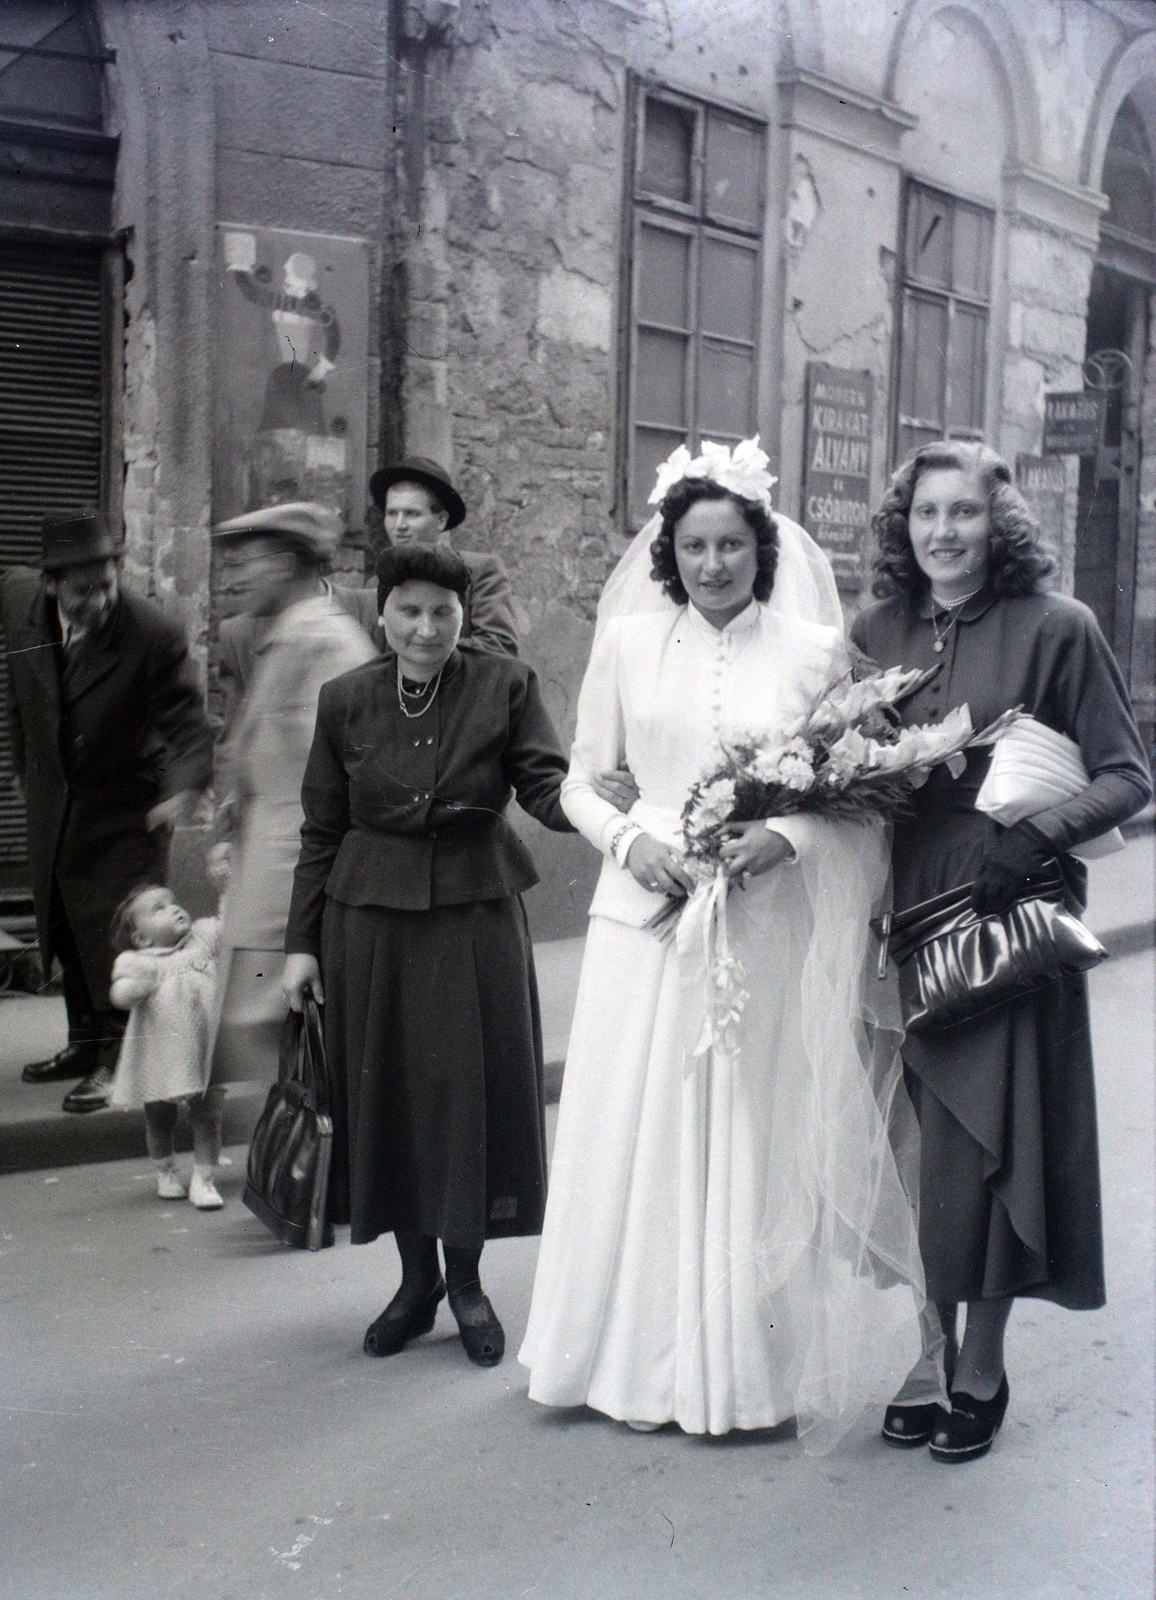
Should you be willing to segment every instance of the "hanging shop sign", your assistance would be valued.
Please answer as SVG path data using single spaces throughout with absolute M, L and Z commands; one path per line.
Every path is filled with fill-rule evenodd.
M 350 531 L 364 527 L 366 485 L 369 262 L 367 242 L 360 239 L 229 223 L 217 227 L 213 512 L 216 522 L 271 503 L 312 499 L 339 512 Z
M 1102 393 L 1083 391 L 1045 393 L 1045 414 L 1042 452 L 1045 456 L 1058 455 L 1096 456 L 1101 443 L 1106 396 Z
M 806 416 L 803 486 L 803 523 L 829 557 L 840 588 L 859 590 L 866 576 L 864 550 L 870 519 L 869 487 L 873 429 L 874 379 L 869 370 L 842 369 L 811 361 L 806 367 Z
M 1065 496 L 1067 491 L 1065 463 L 1060 455 L 1040 456 L 1018 454 L 1016 458 L 1016 484 L 1044 533 L 1058 548 L 1061 544 L 1064 527 Z

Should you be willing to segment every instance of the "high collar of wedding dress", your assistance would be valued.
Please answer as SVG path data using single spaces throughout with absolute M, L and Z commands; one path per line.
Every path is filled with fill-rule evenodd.
M 687 619 L 690 627 L 707 642 L 714 642 L 721 639 L 736 640 L 746 637 L 757 629 L 761 614 L 759 602 L 752 597 L 748 605 L 721 629 L 716 628 L 692 603 L 687 603 Z

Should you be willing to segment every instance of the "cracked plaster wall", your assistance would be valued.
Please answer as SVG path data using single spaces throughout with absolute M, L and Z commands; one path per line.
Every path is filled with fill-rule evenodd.
M 606 574 L 619 550 L 615 496 L 615 388 L 627 70 L 660 75 L 688 92 L 722 96 L 767 116 L 775 108 L 773 27 L 752 32 L 750 3 L 726 0 L 708 10 L 677 4 L 612 4 L 607 0 L 465 0 L 449 48 L 427 52 L 424 91 L 426 147 L 418 226 L 410 225 L 406 248 L 405 436 L 407 445 L 452 460 L 471 510 L 460 543 L 495 550 L 506 561 L 528 624 L 549 605 L 589 620 Z

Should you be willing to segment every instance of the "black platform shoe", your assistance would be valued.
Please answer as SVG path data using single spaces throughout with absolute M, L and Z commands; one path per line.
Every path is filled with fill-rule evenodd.
M 944 1414 L 936 1401 L 911 1405 L 892 1404 L 887 1407 L 882 1428 L 882 1438 L 889 1444 L 899 1448 L 913 1448 L 926 1444 L 930 1438 L 939 1416 Z
M 951 1394 L 952 1411 L 948 1414 L 940 1409 L 929 1444 L 930 1453 L 938 1461 L 952 1463 L 975 1459 L 987 1453 L 1004 1419 L 1009 1399 L 1009 1387 L 1006 1372 L 994 1397 L 987 1401 L 980 1401 L 958 1389 Z
M 433 1329 L 438 1306 L 446 1293 L 445 1282 L 440 1277 L 434 1287 L 410 1312 L 391 1316 L 388 1308 L 369 1326 L 364 1337 L 363 1348 L 366 1353 L 379 1357 L 387 1357 L 400 1352 L 409 1341 Z
M 36 1084 L 85 1077 L 93 1071 L 97 1064 L 97 1047 L 90 1044 L 70 1044 L 51 1058 L 26 1064 L 21 1073 L 21 1081 L 28 1084 Z

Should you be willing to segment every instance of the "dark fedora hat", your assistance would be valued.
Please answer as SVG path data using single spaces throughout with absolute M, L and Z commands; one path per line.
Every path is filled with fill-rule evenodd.
M 96 509 L 85 509 L 57 515 L 48 515 L 43 519 L 41 534 L 41 566 L 46 571 L 57 571 L 68 567 L 121 556 L 125 543 L 123 530 L 114 533 L 106 514 Z
M 384 510 L 387 489 L 396 483 L 415 483 L 429 490 L 448 513 L 447 528 L 457 527 L 466 517 L 466 507 L 445 469 L 433 460 L 417 456 L 407 456 L 399 462 L 378 470 L 371 476 L 369 485 L 371 495 L 378 507 Z

